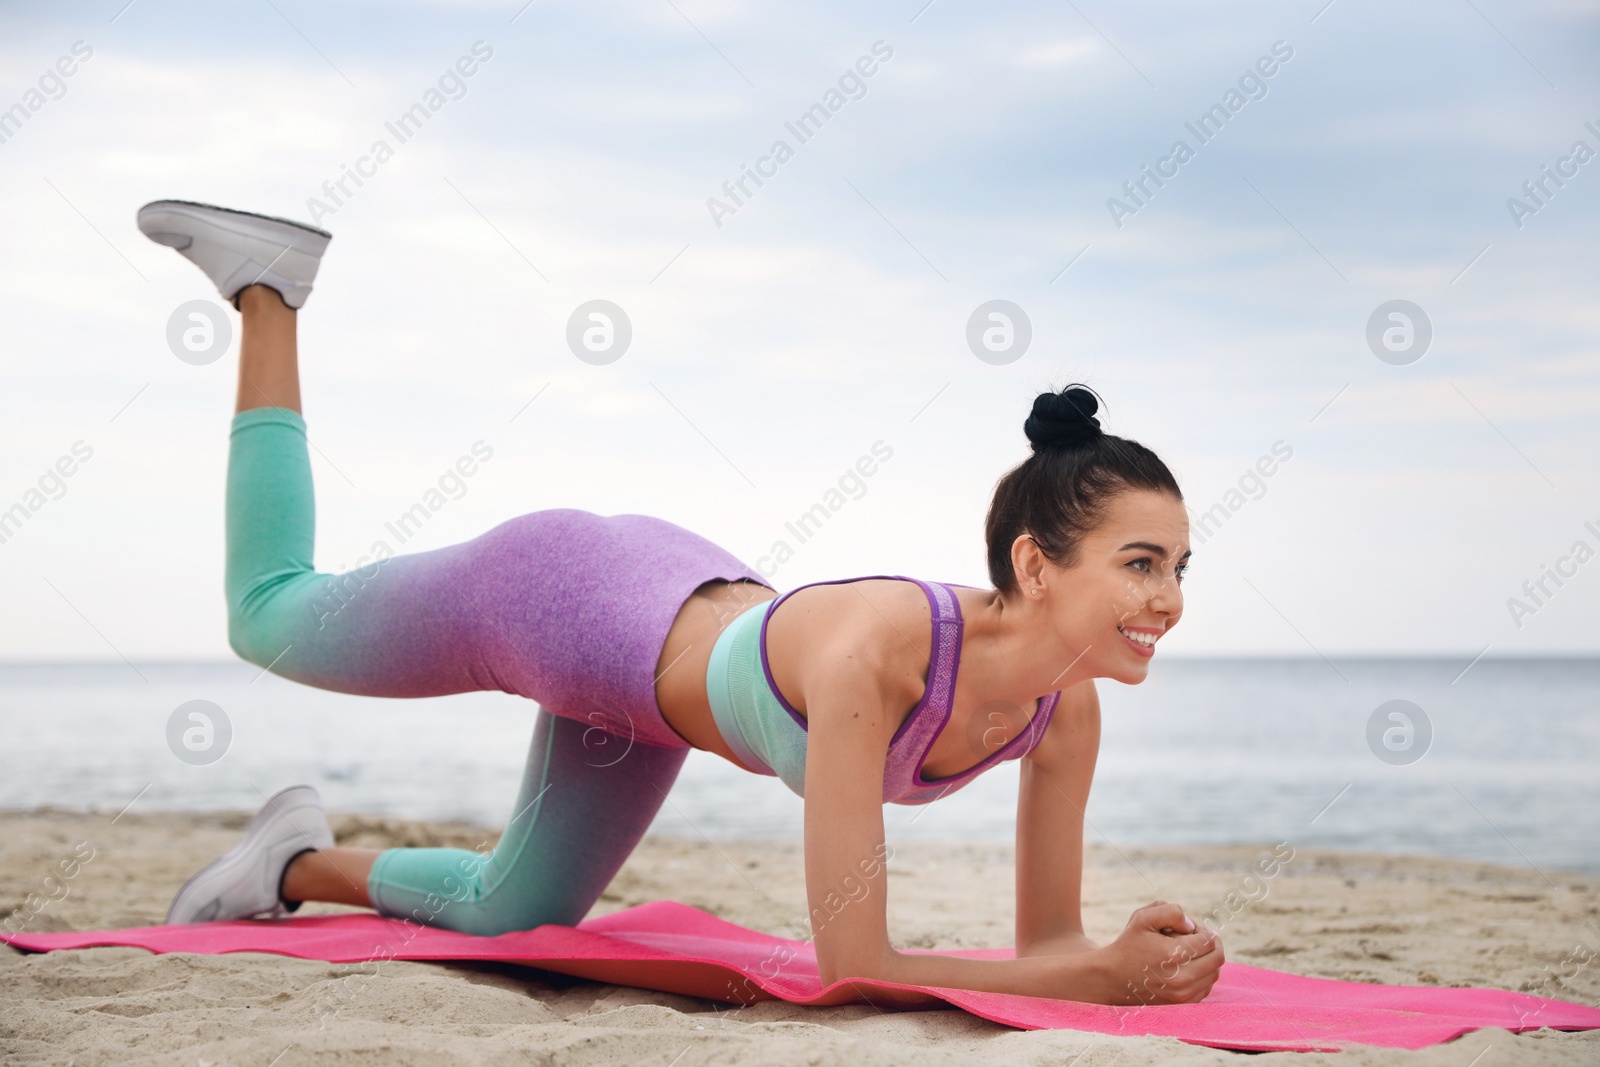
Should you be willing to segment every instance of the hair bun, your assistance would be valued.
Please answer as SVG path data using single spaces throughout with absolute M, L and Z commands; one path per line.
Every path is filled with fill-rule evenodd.
M 1024 425 L 1024 430 L 1036 452 L 1048 448 L 1076 447 L 1103 435 L 1099 420 L 1094 417 L 1099 408 L 1099 399 L 1088 389 L 1078 385 L 1070 385 L 1059 393 L 1049 392 L 1037 395 L 1031 413 Z

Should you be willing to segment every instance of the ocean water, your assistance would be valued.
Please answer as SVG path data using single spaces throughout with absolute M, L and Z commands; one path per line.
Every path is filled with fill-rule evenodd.
M 1469 858 L 1538 869 L 1600 871 L 1600 659 L 1481 660 L 1469 667 L 1465 659 L 1165 660 L 1155 665 L 1147 682 L 1134 688 L 1102 681 L 1103 738 L 1087 816 L 1089 841 L 1126 845 L 1289 841 L 1292 845 Z M 425 700 L 389 700 L 333 694 L 288 682 L 241 663 L 114 664 L 0 664 L 0 807 L 154 811 L 258 808 L 264 795 L 293 782 L 313 782 L 333 809 L 500 824 L 510 815 L 531 730 L 534 704 L 505 694 L 472 694 Z M 775 779 L 749 775 L 711 755 L 695 752 L 652 828 L 656 834 L 801 837 L 803 803 Z M 885 808 L 889 838 L 1011 842 L 1014 831 L 1018 768 L 1008 763 L 931 806 Z M 175 709 L 198 699 L 223 709 L 232 737 L 214 729 L 200 757 L 223 752 L 214 762 L 198 764 L 180 735 L 197 721 L 181 717 L 175 746 L 167 738 Z M 1394 700 L 1410 701 L 1404 721 L 1378 709 Z

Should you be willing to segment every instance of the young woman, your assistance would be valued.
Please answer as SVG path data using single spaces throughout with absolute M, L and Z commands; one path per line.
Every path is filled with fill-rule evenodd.
M 754 570 L 698 535 L 656 518 L 549 509 L 515 518 L 462 545 L 389 558 L 340 576 L 313 570 L 313 495 L 297 371 L 296 321 L 331 235 L 297 223 L 183 201 L 156 201 L 138 212 L 140 230 L 199 264 L 242 316 L 238 399 L 228 467 L 226 588 L 231 646 L 245 659 L 301 683 L 362 695 L 413 698 L 496 688 L 538 701 L 532 746 L 514 812 L 492 854 L 433 848 L 374 850 L 335 847 L 315 789 L 297 785 L 271 798 L 234 849 L 196 874 L 177 894 L 167 921 L 181 923 L 280 914 L 307 900 L 347 903 L 464 932 L 487 934 L 581 921 L 649 826 L 691 747 L 711 752 L 753 773 L 776 776 L 805 799 L 805 872 L 821 975 L 1114 1003 L 1195 1002 L 1208 994 L 1224 959 L 1220 941 L 1168 902 L 1138 908 L 1120 936 L 1103 947 L 1084 936 L 1080 914 L 1083 818 L 1100 739 L 1095 677 L 1141 682 L 1159 639 L 1180 619 L 1189 527 L 1176 480 L 1152 451 L 1099 429 L 1095 396 L 1079 386 L 1039 396 L 1024 426 L 1034 454 L 999 481 L 986 523 L 989 590 L 884 576 L 815 583 L 778 596 Z M 894 951 L 886 933 L 883 803 L 928 803 L 1003 760 L 1019 759 L 1015 960 L 981 960 Z

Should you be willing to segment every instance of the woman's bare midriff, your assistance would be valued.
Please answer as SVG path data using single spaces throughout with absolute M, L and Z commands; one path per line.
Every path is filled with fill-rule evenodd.
M 656 671 L 656 700 L 669 726 L 694 748 L 717 754 L 744 768 L 725 742 L 715 724 L 706 691 L 706 679 L 712 647 L 725 628 L 743 612 L 778 597 L 776 591 L 749 581 L 730 582 L 718 580 L 701 585 L 681 606 L 668 633 Z

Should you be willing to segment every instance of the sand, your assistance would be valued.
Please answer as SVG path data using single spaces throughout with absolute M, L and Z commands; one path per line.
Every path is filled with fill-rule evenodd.
M 10 1064 L 229 1064 L 292 1067 L 302 1064 L 657 1064 L 1007 1064 L 1236 1064 L 1242 1055 L 1163 1039 L 1010 1029 L 952 1010 L 883 1013 L 867 1005 L 819 1009 L 767 1002 L 740 1009 L 694 998 L 602 985 L 515 967 L 390 962 L 373 971 L 260 954 L 155 956 L 132 948 L 28 955 L 0 948 L 0 1061 Z M 1271 843 L 1256 847 L 1094 848 L 1085 877 L 1086 930 L 1102 944 L 1117 935 L 1131 909 L 1157 896 L 1203 912 L 1222 905 L 1228 958 L 1300 974 L 1374 982 L 1499 987 L 1600 1004 L 1600 959 L 1579 966 L 1573 949 L 1600 950 L 1600 877 L 1431 859 L 1300 850 L 1233 915 L 1227 896 Z M 233 842 L 246 813 L 195 815 L 0 811 L 0 913 L 31 932 L 157 924 L 178 883 Z M 806 915 L 799 842 L 652 838 L 644 841 L 594 911 L 598 914 L 661 898 L 677 899 L 746 926 L 788 936 Z M 899 947 L 954 948 L 1010 944 L 1013 909 L 1010 847 L 901 844 L 891 865 L 890 932 Z M 1514 1034 L 1491 1028 L 1415 1052 L 1359 1047 L 1335 1054 L 1266 1053 L 1247 1062 L 1392 1063 L 1462 1066 L 1600 1063 L 1600 1032 Z M 340 844 L 482 846 L 495 835 L 479 827 L 345 815 L 334 818 Z M 46 881 L 62 860 L 89 854 L 70 878 Z M 308 904 L 301 914 L 343 910 Z

